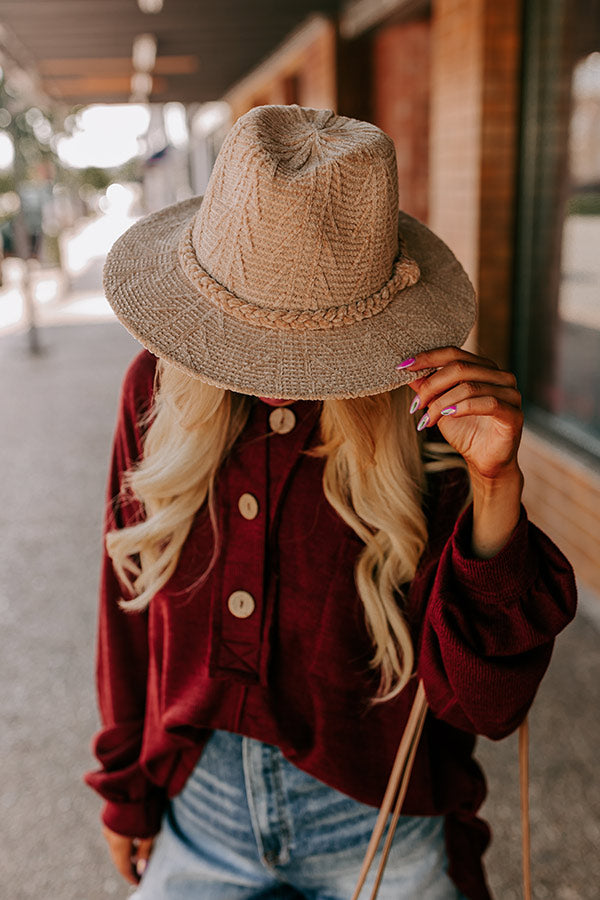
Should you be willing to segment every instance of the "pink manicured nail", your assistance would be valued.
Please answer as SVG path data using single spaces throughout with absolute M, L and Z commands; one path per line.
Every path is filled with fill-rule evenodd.
M 401 370 L 409 367 L 415 362 L 415 358 L 409 358 L 402 361 L 396 365 L 396 370 Z
M 417 426 L 417 431 L 421 431 L 425 429 L 425 428 L 428 424 L 430 420 L 429 414 L 425 413 L 420 420 Z
M 457 410 L 455 406 L 451 405 L 441 410 L 441 415 L 446 416 L 455 414 Z
M 147 866 L 147 860 L 144 858 L 139 858 L 136 863 L 136 871 L 137 875 L 141 878 Z
M 419 407 L 420 403 L 420 399 L 417 395 L 413 400 L 409 411 L 411 415 L 414 414 Z

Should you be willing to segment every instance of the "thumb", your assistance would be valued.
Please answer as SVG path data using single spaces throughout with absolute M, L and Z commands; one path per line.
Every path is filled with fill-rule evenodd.
M 136 842 L 135 865 L 136 874 L 141 878 L 146 868 L 148 860 L 150 856 L 155 838 L 149 838 L 147 839 L 140 839 Z

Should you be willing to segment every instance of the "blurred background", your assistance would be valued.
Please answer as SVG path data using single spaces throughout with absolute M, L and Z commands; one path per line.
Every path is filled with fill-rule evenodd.
M 119 387 L 126 366 L 140 348 L 114 318 L 101 289 L 102 262 L 113 241 L 139 216 L 203 191 L 224 136 L 238 116 L 257 104 L 297 103 L 373 121 L 391 136 L 396 144 L 401 207 L 427 223 L 454 249 L 477 288 L 481 310 L 472 346 L 517 371 L 528 421 L 521 451 L 529 516 L 556 541 L 574 564 L 581 594 L 580 613 L 559 642 L 531 715 L 533 874 L 536 898 L 596 900 L 600 883 L 600 799 L 596 748 L 600 742 L 600 128 L 600 0 L 272 0 L 0 0 L 0 589 L 0 758 L 2 763 L 0 897 L 87 900 L 127 896 L 127 887 L 109 864 L 98 825 L 99 801 L 81 782 L 82 772 L 95 766 L 88 745 L 97 725 L 93 684 L 95 612 L 104 488 Z M 483 811 L 496 836 L 487 858 L 491 886 L 500 900 L 520 897 L 516 742 L 512 737 L 497 745 L 481 740 L 479 754 L 490 779 L 490 795 Z

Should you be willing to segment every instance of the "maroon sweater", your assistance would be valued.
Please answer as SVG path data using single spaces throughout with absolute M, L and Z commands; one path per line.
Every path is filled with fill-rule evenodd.
M 291 407 L 297 422 L 288 434 L 272 433 L 268 423 L 272 408 L 256 399 L 245 429 L 219 472 L 216 491 L 219 522 L 224 548 L 206 580 L 198 582 L 213 553 L 213 532 L 205 508 L 197 513 L 174 574 L 143 614 L 124 613 L 116 603 L 123 593 L 108 556 L 104 554 L 101 578 L 97 671 L 102 726 L 94 745 L 102 770 L 86 775 L 86 781 L 106 799 L 102 820 L 115 832 L 140 838 L 157 833 L 167 798 L 181 791 L 212 729 L 224 729 L 277 745 L 291 762 L 313 776 L 364 803 L 379 806 L 416 689 L 416 678 L 391 702 L 370 706 L 377 679 L 368 664 L 372 651 L 352 570 L 363 543 L 330 506 L 322 490 L 323 461 L 300 452 L 318 443 L 320 401 L 296 401 Z M 522 515 L 507 545 L 491 560 L 474 559 L 470 553 L 471 507 L 460 514 L 466 491 L 464 472 L 455 469 L 431 476 L 425 500 L 430 539 L 408 591 L 407 609 L 417 651 L 417 666 L 430 706 L 403 810 L 408 815 L 444 815 L 451 877 L 470 900 L 490 898 L 481 863 L 490 829 L 475 815 L 485 796 L 485 778 L 472 756 L 476 733 L 498 740 L 513 731 L 525 716 L 550 660 L 554 637 L 575 615 L 576 596 L 572 568 L 554 544 Z M 137 421 L 151 402 L 156 359 L 143 350 L 130 365 L 124 380 L 108 485 L 105 530 L 132 522 L 142 514 L 136 502 L 116 503 L 122 472 L 141 455 L 142 437 Z M 229 599 L 236 590 L 250 593 L 255 609 L 244 618 L 231 611 Z M 246 492 L 255 499 L 252 519 L 242 514 L 237 501 Z

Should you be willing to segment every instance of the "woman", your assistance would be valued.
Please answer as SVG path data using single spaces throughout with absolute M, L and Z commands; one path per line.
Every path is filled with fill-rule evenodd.
M 516 458 L 523 418 L 515 378 L 492 362 L 460 349 L 475 319 L 473 289 L 449 249 L 420 223 L 399 211 L 393 142 L 376 127 L 323 110 L 268 106 L 253 109 L 235 124 L 222 147 L 205 196 L 178 204 L 140 221 L 115 244 L 105 267 L 105 291 L 119 318 L 145 347 L 125 374 L 109 479 L 99 628 L 98 685 L 103 727 L 95 742 L 102 769 L 86 779 L 104 798 L 104 833 L 117 868 L 138 887 L 134 897 L 221 900 L 282 897 L 340 900 L 352 892 L 420 677 L 430 705 L 380 898 L 440 900 L 489 898 L 481 861 L 490 831 L 476 816 L 486 785 L 472 754 L 476 733 L 500 739 L 522 722 L 549 662 L 554 637 L 575 614 L 572 568 L 551 541 L 529 522 L 520 501 L 523 481 Z

